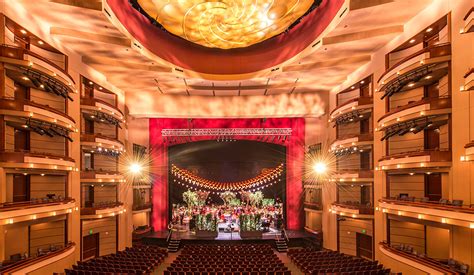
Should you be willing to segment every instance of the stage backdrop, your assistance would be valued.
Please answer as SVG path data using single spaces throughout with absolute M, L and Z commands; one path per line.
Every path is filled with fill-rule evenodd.
M 152 224 L 155 231 L 159 231 L 166 230 L 168 222 L 169 205 L 168 174 L 168 147 L 169 143 L 165 141 L 161 135 L 162 129 L 175 129 L 204 128 L 210 129 L 215 128 L 292 128 L 292 133 L 291 138 L 285 141 L 274 138 L 272 142 L 286 146 L 286 185 L 286 217 L 287 229 L 294 230 L 300 230 L 304 227 L 303 212 L 303 190 L 302 177 L 304 162 L 304 153 L 305 123 L 304 118 L 278 118 L 266 119 L 264 122 L 260 119 L 194 119 L 191 121 L 187 119 L 167 119 L 153 118 L 149 120 L 150 145 L 153 162 L 152 168 L 152 172 L 154 176 L 153 191 L 153 201 Z M 217 139 L 215 136 L 206 136 L 204 137 L 194 137 L 193 141 Z M 257 140 L 257 136 L 248 136 L 244 137 L 237 137 L 237 139 L 253 140 Z

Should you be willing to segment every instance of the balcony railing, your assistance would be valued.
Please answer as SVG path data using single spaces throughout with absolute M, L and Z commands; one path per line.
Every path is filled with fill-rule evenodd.
M 0 274 L 25 274 L 32 271 L 36 270 L 59 260 L 70 255 L 74 252 L 75 248 L 75 243 L 70 242 L 63 248 L 58 249 L 53 251 L 49 251 L 42 255 L 36 257 L 32 257 L 20 260 L 15 262 L 5 261 L 1 264 L 3 265 L 0 269 Z
M 369 204 L 362 204 L 358 202 L 335 202 L 331 204 L 336 207 L 354 210 L 357 210 L 359 215 L 373 215 L 374 213 L 374 209 L 373 205 Z
M 398 159 L 397 160 L 406 158 L 425 157 L 429 157 L 429 159 L 424 161 L 423 160 L 417 161 L 414 162 L 451 162 L 452 158 L 450 150 L 440 151 L 442 150 L 434 150 L 424 149 L 422 150 L 412 151 L 408 152 L 398 153 L 390 155 L 384 156 L 378 160 L 380 162 L 392 160 Z
M 379 202 L 391 204 L 401 205 L 415 207 L 419 207 L 432 209 L 436 209 L 446 211 L 451 211 L 472 214 L 474 214 L 474 205 L 468 206 L 461 205 L 454 205 L 447 201 L 428 201 L 423 198 L 416 199 L 416 198 L 399 199 L 395 198 L 381 198 Z
M 91 106 L 95 107 L 98 105 L 97 104 L 106 106 L 106 108 L 110 109 L 109 111 L 113 110 L 114 114 L 117 114 L 120 119 L 122 119 L 124 115 L 120 109 L 116 106 L 109 103 L 103 100 L 95 98 L 87 97 L 82 97 L 80 101 L 81 101 L 81 105 Z
M 39 207 L 53 206 L 56 205 L 67 204 L 75 201 L 71 198 L 66 198 L 50 199 L 44 198 L 46 199 L 40 199 L 28 201 L 20 202 L 10 202 L 0 203 L 0 212 L 9 211 L 14 211 L 27 209 Z
M 334 110 L 330 113 L 330 116 L 334 118 L 335 117 L 337 116 L 336 112 L 341 111 L 343 111 L 339 109 L 348 109 L 343 107 L 348 107 L 349 105 L 353 105 L 352 107 L 358 108 L 356 107 L 359 106 L 369 105 L 373 104 L 373 98 L 371 97 L 359 97 L 347 101 L 341 104 L 338 104 Z
M 116 143 L 118 143 L 123 146 L 124 145 L 123 142 L 122 142 L 116 138 L 103 135 L 99 134 L 93 134 L 85 133 L 81 133 L 81 142 L 102 143 L 100 141 L 96 141 L 96 139 L 101 139 L 106 141 L 104 142 L 110 142 L 111 144 Z
M 384 79 L 393 71 L 405 63 L 419 56 L 427 54 L 430 56 L 427 58 L 434 58 L 439 57 L 446 56 L 451 54 L 451 43 L 442 43 L 444 44 L 439 44 L 426 47 L 404 58 L 391 66 L 379 77 L 378 84 Z M 422 66 L 424 65 L 423 59 L 417 60 L 419 65 Z
M 25 110 L 25 106 L 30 106 L 52 113 L 51 115 L 44 112 L 36 113 L 39 115 L 47 116 L 51 116 L 51 121 L 47 122 L 55 123 L 56 118 L 53 115 L 57 115 L 66 119 L 62 121 L 66 124 L 65 127 L 70 128 L 73 126 L 70 124 L 75 124 L 75 120 L 73 118 L 63 111 L 58 110 L 47 105 L 40 104 L 30 100 L 24 100 L 7 97 L 2 97 L 4 98 L 0 98 L 0 109 L 6 110 L 23 112 L 28 113 L 25 116 L 31 117 L 30 113 L 36 114 L 32 110 Z
M 424 108 L 423 112 L 435 110 L 439 110 L 451 108 L 452 104 L 451 103 L 451 97 L 446 96 L 446 97 L 429 98 L 425 98 L 415 102 L 411 102 L 406 105 L 401 106 L 388 112 L 379 118 L 377 122 L 380 122 L 391 116 L 409 109 L 424 105 L 429 104 L 429 107 L 425 110 Z M 421 111 L 417 110 L 412 112 L 414 113 L 418 113 Z M 413 113 L 408 113 L 401 116 L 406 116 Z M 395 118 L 399 119 L 400 115 Z
M 321 203 L 313 202 L 304 202 L 304 208 L 306 208 L 314 210 L 322 210 L 322 206 Z
M 403 250 L 401 246 L 391 245 L 385 242 L 380 242 L 379 244 L 382 252 L 388 256 L 391 257 L 395 256 L 403 258 L 407 260 L 402 262 L 411 266 L 415 266 L 419 269 L 430 274 L 467 274 L 468 267 L 459 268 L 445 264 L 441 261 L 425 256 L 418 255 L 413 253 L 408 250 Z
M 72 170 L 75 164 L 75 160 L 72 158 L 67 156 L 51 154 L 51 153 L 40 152 L 25 150 L 0 150 L 0 162 L 3 163 L 28 164 L 28 168 L 42 168 L 51 169 Z M 41 159 L 46 159 L 50 161 L 40 160 Z M 65 166 L 65 169 L 58 166 Z
M 137 211 L 144 210 L 152 208 L 152 203 L 150 202 L 146 202 L 148 203 L 136 204 L 138 205 L 133 205 L 132 209 L 133 211 Z
M 353 169 L 348 169 L 338 168 L 340 169 L 336 169 L 336 172 L 335 176 L 337 177 L 341 177 L 345 175 L 348 175 L 348 177 L 352 177 L 354 175 L 359 178 L 372 178 L 374 177 L 374 173 L 373 170 Z
M 74 80 L 65 69 L 48 59 L 28 49 L 23 48 L 11 45 L 4 44 L 0 46 L 0 55 L 3 57 L 17 59 L 21 60 L 28 61 L 26 56 L 30 56 L 43 62 L 54 68 L 56 70 L 67 77 L 70 82 L 75 84 Z
M 98 211 L 102 210 L 111 209 L 123 206 L 123 203 L 121 202 L 105 202 L 101 203 L 98 203 L 92 207 L 85 207 L 81 208 L 81 215 L 95 215 L 99 214 Z

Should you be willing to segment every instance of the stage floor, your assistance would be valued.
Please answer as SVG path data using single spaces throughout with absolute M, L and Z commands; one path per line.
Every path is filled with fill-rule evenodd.
M 172 237 L 177 239 L 188 240 L 202 240 L 201 238 L 197 238 L 195 234 L 189 231 L 185 232 L 180 232 L 174 231 Z M 224 232 L 219 232 L 217 237 L 212 240 L 242 240 L 240 237 L 239 232 L 228 233 Z M 287 235 L 289 239 L 311 237 L 311 234 L 304 231 L 286 230 Z M 166 239 L 168 235 L 168 231 L 160 231 L 158 232 L 152 232 L 145 237 L 147 238 Z M 281 235 L 281 232 L 272 230 L 271 232 L 267 232 L 262 234 L 262 240 L 271 240 L 275 239 L 277 235 Z

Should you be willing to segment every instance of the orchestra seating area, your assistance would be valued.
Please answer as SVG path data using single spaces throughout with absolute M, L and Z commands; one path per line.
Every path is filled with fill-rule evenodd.
M 222 274 L 220 275 L 235 274 L 249 275 L 258 274 L 287 275 L 292 274 L 274 252 L 270 244 L 249 244 L 223 245 L 213 244 L 211 245 L 188 245 L 183 248 L 182 252 L 163 274 L 168 275 L 193 274 Z
M 325 274 L 332 273 L 349 275 L 350 274 L 362 275 L 383 274 L 390 274 L 390 269 L 386 269 L 376 261 L 371 261 L 360 258 L 358 258 L 333 251 L 316 251 L 318 250 L 303 248 L 305 249 L 293 249 L 288 251 L 288 256 L 295 265 L 300 269 L 303 274 Z
M 161 264 L 167 255 L 167 251 L 156 246 L 139 245 L 132 248 L 128 248 L 124 251 L 117 252 L 117 253 L 92 259 L 84 262 L 78 262 L 77 265 L 73 265 L 73 270 L 67 269 L 66 274 L 76 275 L 89 274 L 99 275 L 126 274 L 151 274 L 157 266 Z

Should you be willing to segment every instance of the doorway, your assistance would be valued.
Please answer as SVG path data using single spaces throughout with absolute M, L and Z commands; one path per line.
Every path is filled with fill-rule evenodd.
M 13 174 L 13 202 L 20 202 L 29 201 L 30 199 L 30 175 L 17 174 Z
M 431 173 L 433 174 L 425 175 L 425 197 L 428 197 L 430 201 L 439 201 L 442 197 L 442 181 L 441 174 L 439 173 Z
M 356 233 L 356 239 L 357 257 L 365 258 L 371 260 L 373 259 L 373 254 L 372 247 L 373 249 L 372 241 L 372 237 L 366 234 L 358 233 Z
M 85 260 L 93 258 L 99 257 L 99 233 L 95 233 L 83 237 L 83 242 L 82 246 L 83 246 L 82 260 Z

